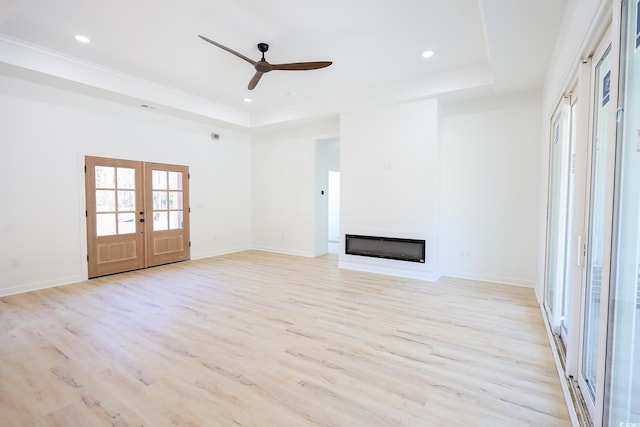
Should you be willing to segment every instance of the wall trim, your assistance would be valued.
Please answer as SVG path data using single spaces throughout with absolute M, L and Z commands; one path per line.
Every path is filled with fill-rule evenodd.
M 86 275 L 74 275 L 56 279 L 13 286 L 6 288 L 0 288 L 0 297 L 4 297 L 14 295 L 42 290 L 52 288 L 80 283 L 89 280 Z M 192 261 L 219 256 L 251 250 L 252 248 L 248 246 L 240 248 L 212 253 L 205 253 L 192 257 L 188 261 Z M 143 271 L 144 269 L 134 270 L 132 271 Z
M 68 285 L 85 281 L 88 279 L 79 275 L 75 275 L 44 281 L 24 284 L 0 289 L 0 297 L 2 297 L 24 293 L 36 291 Z
M 309 258 L 313 258 L 316 256 L 312 252 L 304 251 L 294 251 L 276 248 L 273 248 L 261 246 L 254 246 L 248 250 L 253 250 L 273 253 L 287 255 L 303 257 Z
M 445 276 L 454 278 L 472 280 L 514 286 L 524 287 L 529 288 L 536 289 L 536 281 L 521 279 L 507 277 L 497 276 L 489 276 L 470 274 L 462 272 L 443 272 L 441 276 Z
M 190 260 L 197 260 L 211 258 L 241 252 L 250 250 L 253 248 L 249 245 L 244 246 L 232 249 L 218 251 L 198 253 L 190 257 Z
M 338 268 L 372 273 L 420 280 L 434 282 L 438 280 L 441 276 L 436 273 L 426 271 L 410 270 L 391 267 L 387 267 L 379 265 L 349 261 L 340 260 L 338 263 Z

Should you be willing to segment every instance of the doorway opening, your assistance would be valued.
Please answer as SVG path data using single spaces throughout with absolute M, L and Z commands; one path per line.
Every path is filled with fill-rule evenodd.
M 340 172 L 329 170 L 328 175 L 328 245 L 328 249 L 330 253 L 338 253 L 338 251 L 340 240 Z

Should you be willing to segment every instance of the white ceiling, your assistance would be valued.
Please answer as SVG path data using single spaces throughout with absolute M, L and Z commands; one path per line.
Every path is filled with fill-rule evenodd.
M 182 0 L 3 0 L 0 4 L 0 74 L 43 82 L 136 105 L 144 103 L 169 113 L 182 113 L 248 128 L 320 115 L 331 115 L 358 103 L 391 102 L 450 94 L 475 95 L 542 88 L 567 0 L 322 0 Z M 264 76 L 254 91 L 246 90 L 254 71 L 250 64 L 196 37 L 201 34 L 256 60 L 261 57 L 255 45 L 260 41 L 271 44 L 265 58 L 272 63 L 331 60 L 332 67 L 311 71 L 274 71 Z M 91 37 L 91 43 L 84 45 L 74 40 L 74 33 Z M 420 56 L 427 48 L 436 52 L 429 60 Z M 253 103 L 243 102 L 249 96 Z

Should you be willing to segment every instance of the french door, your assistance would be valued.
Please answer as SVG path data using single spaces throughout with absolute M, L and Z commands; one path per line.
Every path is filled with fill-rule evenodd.
M 86 156 L 85 166 L 88 266 L 88 277 L 94 277 L 190 259 L 189 242 L 188 167 L 182 166 Z
M 612 224 L 613 181 L 615 162 L 615 119 L 617 93 L 612 88 L 612 76 L 613 58 L 610 33 L 603 41 L 594 54 L 593 83 L 592 126 L 590 142 L 590 180 L 587 235 L 587 251 L 585 264 L 586 276 L 580 348 L 580 359 L 578 373 L 578 383 L 587 407 L 593 420 L 601 420 L 602 416 L 606 347 L 606 333 L 608 310 L 608 294 L 610 275 Z
M 550 153 L 548 216 L 546 278 L 545 302 L 544 306 L 555 334 L 560 335 L 562 323 L 564 319 L 563 301 L 565 297 L 567 252 L 566 247 L 569 222 L 569 183 L 570 141 L 567 130 L 569 122 L 568 118 L 570 97 L 566 97 L 560 103 L 553 116 L 551 126 L 552 131 Z
M 640 0 L 628 0 L 623 3 L 621 42 L 620 114 L 618 122 L 617 145 L 617 173 L 614 245 L 612 264 L 612 282 L 609 301 L 609 319 L 606 390 L 604 419 L 612 426 L 640 425 Z
M 575 228 L 573 222 L 575 207 L 576 196 L 575 185 L 577 169 L 577 134 L 578 112 L 578 97 L 574 91 L 569 100 L 569 144 L 568 166 L 566 212 L 565 249 L 565 269 L 563 273 L 564 284 L 561 295 L 560 336 L 565 346 L 568 347 L 569 337 L 569 331 L 572 325 L 572 309 L 575 310 L 576 302 L 579 301 L 579 292 L 571 287 L 571 270 L 573 261 L 577 258 L 570 256 L 576 253 L 579 255 L 581 241 L 577 246 L 575 251 L 571 250 Z
M 576 160 L 576 131 L 578 98 L 575 86 L 570 94 L 564 95 L 552 117 L 551 126 L 548 202 L 548 220 L 544 308 L 554 333 L 560 337 L 566 349 L 568 340 L 571 308 L 579 297 L 578 290 L 572 289 L 571 276 L 573 264 L 572 249 L 574 229 L 573 225 L 574 217 Z

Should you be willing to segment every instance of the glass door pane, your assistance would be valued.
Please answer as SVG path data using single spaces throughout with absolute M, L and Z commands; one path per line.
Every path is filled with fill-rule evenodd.
M 572 221 L 574 210 L 574 196 L 576 165 L 576 131 L 578 104 L 577 98 L 573 97 L 571 101 L 569 123 L 569 154 L 568 158 L 569 164 L 569 170 L 567 188 L 566 215 L 565 246 L 565 253 L 569 255 L 571 246 L 571 241 L 573 234 L 573 225 Z M 563 292 L 561 298 L 561 312 L 560 316 L 561 336 L 566 346 L 569 327 L 569 314 L 571 297 L 572 297 L 570 290 L 571 258 L 565 255 L 565 267 Z
M 181 229 L 184 227 L 183 220 L 183 176 L 182 172 L 159 170 L 152 170 L 153 212 L 153 230 L 157 231 Z
M 583 390 L 583 396 L 593 404 L 596 398 L 597 382 L 599 335 L 602 280 L 602 274 L 604 263 L 607 230 L 605 230 L 607 205 L 607 184 L 608 170 L 607 155 L 610 141 L 608 141 L 609 109 L 614 107 L 610 101 L 611 95 L 610 86 L 611 70 L 610 45 L 597 64 L 594 71 L 595 85 L 594 126 L 591 144 L 592 159 L 591 168 L 591 182 L 589 212 L 588 250 L 587 255 L 587 277 L 582 352 L 581 375 L 587 390 Z
M 97 165 L 95 169 L 95 184 L 96 236 L 103 236 L 129 234 L 136 233 L 135 213 L 136 207 L 135 169 L 109 166 Z
M 551 324 L 555 328 L 557 323 L 555 317 L 557 306 L 556 298 L 562 287 L 562 256 L 563 252 L 560 242 L 562 241 L 561 212 L 562 197 L 561 193 L 562 181 L 562 124 L 563 117 L 562 112 L 558 112 L 552 123 L 552 128 L 550 158 L 549 193 L 549 205 L 547 257 L 545 304 Z
M 571 114 L 570 101 L 571 97 L 567 96 L 563 98 L 554 115 L 551 126 L 550 166 L 549 173 L 549 208 L 547 240 L 545 307 L 553 332 L 562 336 L 561 326 L 565 316 L 564 303 L 568 289 L 567 285 L 570 271 L 568 252 L 570 241 L 569 233 L 572 219 L 570 210 L 572 194 L 569 187 L 571 176 L 571 155 L 570 122 Z
M 555 311 L 555 301 L 558 284 L 558 261 L 559 253 L 558 249 L 560 212 L 559 208 L 560 202 L 560 180 L 562 149 L 560 138 L 562 114 L 558 113 L 553 121 L 551 136 L 551 162 L 549 174 L 549 236 L 547 244 L 547 288 L 545 294 L 545 301 L 552 325 L 553 325 L 553 314 Z
M 619 153 L 616 211 L 617 223 L 615 249 L 613 263 L 614 278 L 610 294 L 610 325 L 608 349 L 608 386 L 605 409 L 608 413 L 609 425 L 640 425 L 640 209 L 640 21 L 638 0 L 626 2 L 624 9 L 621 58 L 622 62 L 622 73 L 620 95 L 624 113 L 622 121 L 618 129 Z

